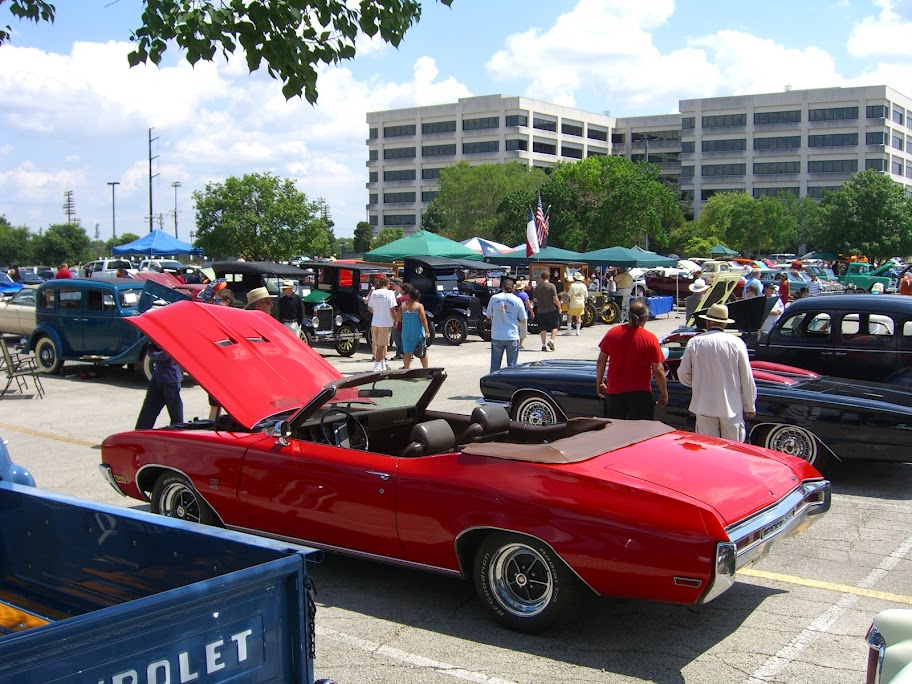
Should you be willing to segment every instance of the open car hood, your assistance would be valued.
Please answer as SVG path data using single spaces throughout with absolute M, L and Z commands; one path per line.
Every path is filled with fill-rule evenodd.
M 330 363 L 294 336 L 279 322 L 263 313 L 186 301 L 179 301 L 128 319 L 169 354 L 218 401 L 237 422 L 249 429 L 268 416 L 304 406 L 329 383 L 343 377 Z

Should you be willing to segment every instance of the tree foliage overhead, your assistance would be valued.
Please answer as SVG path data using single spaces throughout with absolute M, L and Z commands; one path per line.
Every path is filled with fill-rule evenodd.
M 844 255 L 864 255 L 873 260 L 878 261 L 894 256 L 908 254 L 912 249 L 912 201 L 905 194 L 903 187 L 887 176 L 872 170 L 866 170 L 857 174 L 836 193 L 827 193 L 822 202 L 822 208 L 826 218 L 817 245 Z
M 367 221 L 361 221 L 356 224 L 353 239 L 353 247 L 354 251 L 362 253 L 370 250 L 373 234 L 371 226 Z
M 90 260 L 96 256 L 92 251 L 92 242 L 82 226 L 71 224 L 55 224 L 49 226 L 43 234 L 32 237 L 34 259 L 37 263 L 55 266 L 63 261 L 72 264 Z
M 251 260 L 284 261 L 298 254 L 322 255 L 328 252 L 328 236 L 318 203 L 309 201 L 305 194 L 297 190 L 292 180 L 279 178 L 270 174 L 246 174 L 243 178 L 230 177 L 223 183 L 208 183 L 205 190 L 193 192 L 197 213 L 197 243 L 207 254 L 240 257 Z
M 781 197 L 765 197 L 755 199 L 741 192 L 722 192 L 714 195 L 703 205 L 698 222 L 703 236 L 724 244 L 730 248 L 745 254 L 753 253 L 760 255 L 786 249 L 795 245 L 797 220 L 788 210 Z
M 158 66 L 171 41 L 185 51 L 187 60 L 193 65 L 201 60 L 212 61 L 218 52 L 226 57 L 239 49 L 243 51 L 249 71 L 254 72 L 264 63 L 269 74 L 283 83 L 283 94 L 288 98 L 303 95 L 310 104 L 317 101 L 317 68 L 322 64 L 332 64 L 355 57 L 356 40 L 360 33 L 370 37 L 378 36 L 393 46 L 398 46 L 409 28 L 419 20 L 422 6 L 418 0 L 361 0 L 357 3 L 341 0 L 144 0 L 140 26 L 130 35 L 136 46 L 128 57 L 131 66 L 149 61 Z M 55 13 L 54 4 L 43 0 L 10 0 L 10 12 L 21 19 L 53 22 Z M 0 44 L 9 39 L 10 26 L 0 32 Z M 450 6 L 453 0 L 439 0 L 443 5 Z
M 370 249 L 376 249 L 404 237 L 404 230 L 400 227 L 384 227 L 379 233 L 371 242 Z
M 32 259 L 34 245 L 31 241 L 31 236 L 27 227 L 13 227 L 4 216 L 0 215 L 0 262 L 7 265 L 29 263 Z

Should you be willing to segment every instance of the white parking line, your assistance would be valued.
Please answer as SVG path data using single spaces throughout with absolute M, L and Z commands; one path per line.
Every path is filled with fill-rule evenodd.
M 342 633 L 325 627 L 317 626 L 316 630 L 317 636 L 328 638 L 348 645 L 420 668 L 426 668 L 454 678 L 479 684 L 515 684 L 514 682 L 463 669 L 457 666 L 434 660 L 398 649 Z
M 827 631 L 846 610 L 860 600 L 860 596 L 853 594 L 843 594 L 836 603 L 815 619 L 790 642 L 770 658 L 745 681 L 746 684 L 760 684 L 771 681 L 784 668 L 788 665 L 808 646 Z M 879 581 L 912 550 L 912 537 L 911 535 L 879 563 L 857 586 L 864 588 L 870 588 Z

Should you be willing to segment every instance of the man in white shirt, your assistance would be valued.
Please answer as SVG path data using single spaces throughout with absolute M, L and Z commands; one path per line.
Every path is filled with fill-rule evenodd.
M 371 330 L 374 364 L 374 371 L 388 370 L 386 359 L 387 350 L 391 339 L 391 332 L 398 314 L 398 309 L 395 293 L 388 288 L 389 280 L 385 275 L 377 280 L 377 286 L 370 294 L 367 303 L 368 307 L 372 313 Z
M 766 334 L 770 331 L 784 311 L 784 307 L 778 293 L 776 286 L 771 282 L 764 283 L 764 294 L 768 302 L 770 298 L 775 298 L 775 303 L 764 321 L 760 331 L 761 336 Z
M 754 418 L 757 390 L 752 376 L 746 345 L 736 336 L 725 333 L 724 328 L 734 320 L 728 318 L 728 307 L 721 304 L 714 304 L 702 318 L 706 321 L 708 331 L 691 339 L 686 346 L 678 371 L 679 381 L 693 389 L 689 410 L 696 415 L 696 433 L 745 442 L 746 432 L 744 418 Z

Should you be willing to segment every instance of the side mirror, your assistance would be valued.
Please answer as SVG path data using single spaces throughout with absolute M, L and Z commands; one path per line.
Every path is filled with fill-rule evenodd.
M 292 435 L 291 427 L 289 421 L 278 421 L 274 426 L 272 432 L 272 436 L 277 439 L 279 444 L 283 446 L 289 446 L 289 439 Z

